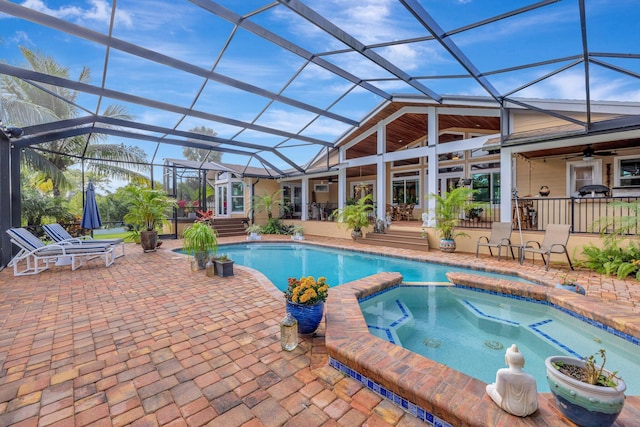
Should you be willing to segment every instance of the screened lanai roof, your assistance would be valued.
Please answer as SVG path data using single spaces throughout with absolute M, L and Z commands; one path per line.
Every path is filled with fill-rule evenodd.
M 435 105 L 480 96 L 494 101 L 497 108 L 509 100 L 526 109 L 531 106 L 519 99 L 546 98 L 580 100 L 588 114 L 591 101 L 640 101 L 638 38 L 640 11 L 633 0 L 496 1 L 492 0 L 281 0 L 277 1 L 241 0 L 86 0 L 0 0 L 1 19 L 0 74 L 16 77 L 71 104 L 74 114 L 59 121 L 45 116 L 27 121 L 17 113 L 10 96 L 3 92 L 1 111 L 4 125 L 23 127 L 24 136 L 13 144 L 24 147 L 76 135 L 86 135 L 88 145 L 105 142 L 91 135 L 108 135 L 108 142 L 140 147 L 150 164 L 161 165 L 168 158 L 181 158 L 183 145 L 223 152 L 222 162 L 264 169 L 266 176 L 299 174 L 324 157 L 346 135 L 354 131 L 371 111 L 402 96 L 418 96 Z M 30 69 L 20 51 L 20 45 L 50 57 L 69 71 L 68 79 Z M 128 118 L 108 117 L 112 104 L 125 107 Z M 203 136 L 190 131 L 198 126 L 212 129 L 216 136 Z M 81 82 L 77 81 L 84 65 L 91 70 L 91 77 Z

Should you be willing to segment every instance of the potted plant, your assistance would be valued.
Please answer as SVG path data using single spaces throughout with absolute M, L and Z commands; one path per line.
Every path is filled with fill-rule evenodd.
M 597 366 L 594 354 L 585 359 L 561 356 L 552 356 L 545 360 L 548 384 L 560 410 L 564 415 L 579 426 L 588 427 L 600 427 L 613 425 L 624 405 L 626 385 L 623 380 L 616 376 L 617 372 L 611 372 L 605 369 L 606 354 L 604 349 L 600 349 L 598 353 L 602 359 L 602 365 Z
M 454 252 L 456 248 L 455 237 L 469 237 L 466 233 L 456 230 L 456 226 L 460 223 L 462 213 L 472 209 L 483 208 L 487 204 L 483 202 L 472 201 L 472 196 L 477 192 L 467 187 L 459 187 L 451 189 L 441 195 L 437 194 L 430 194 L 428 197 L 435 200 L 436 203 L 433 212 L 436 222 L 435 227 L 436 232 L 440 235 L 440 250 L 444 252 Z
M 475 207 L 471 208 L 468 208 L 465 212 L 465 214 L 466 218 L 472 221 L 479 221 L 484 210 L 484 208 L 480 207 Z
M 233 266 L 235 261 L 229 259 L 227 254 L 223 254 L 218 257 L 214 259 L 215 269 L 216 275 L 223 277 L 234 276 Z
M 354 204 L 349 204 L 340 209 L 336 209 L 331 215 L 335 217 L 339 224 L 337 225 L 343 225 L 352 230 L 351 235 L 354 240 L 363 236 L 361 229 L 370 226 L 369 217 L 369 213 L 373 210 L 372 199 L 372 195 L 370 194 L 360 199 Z
M 132 185 L 127 187 L 125 191 L 129 207 L 128 213 L 123 217 L 126 222 L 133 225 L 133 228 L 139 230 L 140 242 L 143 250 L 147 252 L 156 250 L 158 238 L 156 227 L 166 222 L 169 210 L 177 207 L 176 201 L 172 198 L 168 196 L 162 191 L 149 188 Z
M 324 303 L 327 299 L 329 287 L 325 277 L 319 277 L 317 281 L 311 276 L 299 278 L 288 278 L 288 288 L 284 293 L 286 301 L 286 311 L 296 318 L 298 325 L 298 333 L 304 335 L 313 333 L 318 328 L 323 316 Z
M 555 287 L 559 289 L 563 289 L 583 295 L 587 294 L 586 293 L 584 288 L 580 285 L 573 279 L 568 278 L 568 272 L 559 283 L 557 283 Z
M 304 240 L 303 231 L 303 226 L 299 225 L 296 225 L 292 226 L 292 231 L 293 235 L 292 236 L 292 240 Z
M 273 212 L 275 208 L 279 206 L 280 201 L 279 197 L 283 190 L 278 190 L 269 195 L 264 191 L 262 195 L 254 195 L 252 198 L 252 212 L 257 213 L 266 212 L 267 216 L 267 224 L 262 230 L 263 233 L 268 234 L 280 234 L 280 224 L 278 218 L 273 218 Z
M 261 226 L 256 224 L 252 224 L 252 225 L 246 228 L 245 230 L 248 235 L 247 240 L 261 240 L 262 227 Z
M 193 256 L 197 262 L 199 269 L 205 269 L 207 261 L 211 255 L 217 251 L 217 234 L 215 229 L 210 225 L 209 221 L 203 220 L 197 220 L 193 225 L 186 227 L 183 233 L 183 250 Z

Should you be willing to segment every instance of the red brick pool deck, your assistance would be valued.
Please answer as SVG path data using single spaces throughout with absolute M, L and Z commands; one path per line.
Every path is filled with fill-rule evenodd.
M 0 272 L 0 426 L 203 426 L 413 426 L 426 424 L 329 366 L 323 324 L 314 338 L 303 338 L 295 352 L 285 352 L 280 349 L 278 323 L 285 313 L 282 295 L 261 275 L 236 265 L 234 277 L 208 279 L 203 272 L 190 272 L 188 259 L 169 250 L 180 245 L 182 241 L 166 241 L 158 252 L 144 254 L 137 245 L 128 244 L 126 255 L 107 269 L 96 259 L 72 273 L 68 267 L 57 267 L 34 276 L 14 277 L 10 267 Z M 524 420 L 504 413 L 483 393 L 483 383 L 452 374 L 431 380 L 434 396 L 456 396 L 455 401 L 444 402 L 453 412 L 478 415 L 478 425 L 513 426 L 572 425 L 561 416 L 549 394 L 539 394 L 540 410 Z M 621 281 L 580 270 L 569 274 L 586 286 L 588 298 L 575 301 L 583 310 L 597 310 L 621 328 L 640 330 L 640 285 L 633 281 Z M 425 252 L 393 249 L 395 254 L 422 259 L 438 260 L 455 258 L 456 265 L 510 268 L 552 283 L 567 272 L 559 269 L 545 272 L 540 261 L 534 265 L 463 254 L 443 254 L 436 250 Z M 640 397 L 629 397 L 616 426 L 640 426 Z M 308 242 L 386 253 L 390 249 L 371 247 L 349 241 L 311 237 Z M 393 354 L 380 361 L 379 370 L 392 358 Z M 577 297 L 567 294 L 568 304 Z M 342 328 L 327 334 L 343 334 Z M 221 239 L 221 244 L 239 239 Z M 330 298 L 343 294 L 336 291 Z

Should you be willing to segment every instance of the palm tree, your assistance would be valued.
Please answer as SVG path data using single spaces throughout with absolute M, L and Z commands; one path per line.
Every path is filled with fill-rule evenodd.
M 266 211 L 269 223 L 271 223 L 273 218 L 273 209 L 278 201 L 277 199 L 278 195 L 282 192 L 282 190 L 278 190 L 269 195 L 265 191 L 262 196 L 254 195 L 252 199 L 253 211 L 257 213 L 261 212 Z
M 183 156 L 188 160 L 204 162 L 221 162 L 222 152 L 218 151 L 190 147 L 185 145 L 182 150 L 183 152 Z M 210 128 L 205 126 L 197 126 L 188 130 L 190 132 L 213 137 L 217 135 L 217 132 Z M 191 138 L 187 138 L 190 142 L 202 142 Z
M 60 195 L 60 189 L 69 186 L 64 174 L 69 167 L 83 160 L 87 171 L 91 171 L 98 176 L 108 176 L 140 182 L 148 182 L 148 178 L 138 172 L 148 168 L 145 152 L 137 147 L 129 147 L 122 144 L 109 144 L 100 142 L 106 139 L 104 135 L 93 134 L 72 137 L 44 143 L 24 150 L 22 160 L 27 166 L 42 173 L 42 181 L 52 180 L 55 195 Z M 79 93 L 71 89 L 43 84 L 39 86 L 13 76 L 2 75 L 0 79 L 0 115 L 6 122 L 16 126 L 27 126 L 58 121 L 78 117 L 81 109 L 76 102 Z M 29 69 L 46 74 L 69 79 L 69 68 L 61 66 L 52 58 L 22 46 L 20 48 Z M 110 105 L 104 111 L 105 116 L 123 119 L 131 119 L 124 106 Z M 88 82 L 90 78 L 90 70 L 84 66 L 77 79 L 80 82 Z

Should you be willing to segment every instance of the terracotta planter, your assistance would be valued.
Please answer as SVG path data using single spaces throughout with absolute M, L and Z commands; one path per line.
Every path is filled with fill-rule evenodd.
M 547 379 L 550 389 L 560 410 L 565 416 L 578 425 L 584 427 L 604 427 L 612 425 L 622 410 L 624 404 L 626 385 L 621 379 L 616 378 L 612 379 L 617 383 L 617 387 L 608 387 L 588 384 L 575 379 L 562 373 L 554 367 L 552 363 L 562 362 L 569 365 L 584 367 L 586 362 L 577 358 L 561 356 L 552 356 L 545 360 Z M 604 374 L 611 374 L 605 370 Z

